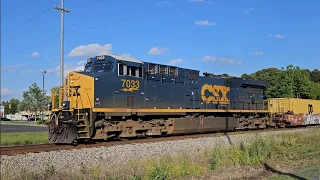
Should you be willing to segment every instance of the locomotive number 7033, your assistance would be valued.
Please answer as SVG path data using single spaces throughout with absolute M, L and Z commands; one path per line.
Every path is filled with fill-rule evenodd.
M 122 83 L 122 87 L 123 89 L 121 90 L 126 91 L 130 91 L 139 90 L 140 84 L 139 80 L 135 80 L 121 79 Z

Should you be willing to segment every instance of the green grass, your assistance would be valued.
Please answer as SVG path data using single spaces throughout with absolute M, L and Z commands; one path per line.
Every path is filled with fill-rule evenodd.
M 310 179 L 320 177 L 320 128 L 315 128 L 313 131 L 305 133 L 285 134 L 262 136 L 258 135 L 251 140 L 250 143 L 244 143 L 242 142 L 228 146 L 224 146 L 217 144 L 214 149 L 209 149 L 203 153 L 198 153 L 192 156 L 186 153 L 182 155 L 176 156 L 169 155 L 155 158 L 134 160 L 126 166 L 120 168 L 120 171 L 115 169 L 109 170 L 103 169 L 103 166 L 82 168 L 86 171 L 73 175 L 69 174 L 67 175 L 60 172 L 56 172 L 53 167 L 49 166 L 43 171 L 29 173 L 25 171 L 21 171 L 19 179 L 33 178 L 40 179 L 45 179 L 49 176 L 53 179 L 60 179 L 61 177 L 69 179 L 130 179 L 134 180 L 153 179 L 157 180 L 172 179 L 184 179 L 188 177 L 195 179 L 203 178 L 209 179 L 205 177 L 215 173 L 227 176 L 224 172 L 225 168 L 235 167 L 240 168 L 240 172 L 246 167 L 261 168 L 265 162 L 272 167 L 272 165 L 287 166 L 291 166 L 298 163 L 298 171 L 293 175 Z M 292 176 L 280 173 L 272 177 L 271 180 L 286 179 L 292 179 Z M 17 172 L 15 168 L 14 172 Z
M 35 122 L 37 123 L 35 124 L 39 124 L 40 126 L 40 124 L 45 125 L 49 125 L 50 123 L 50 121 L 46 120 L 39 120 Z
M 269 180 L 296 180 L 298 178 L 310 179 L 310 180 L 312 179 L 317 180 L 315 179 L 320 179 L 320 164 L 316 165 L 313 165 L 309 167 L 304 168 L 302 171 L 298 171 L 298 172 L 287 175 L 278 175 L 270 177 Z
M 1 146 L 16 145 L 22 145 L 33 144 L 46 143 L 48 140 L 48 133 L 46 132 L 18 132 L 16 133 L 0 133 L 0 142 Z
M 37 121 L 1 121 L 0 124 L 16 125 L 20 125 L 31 126 L 36 126 L 45 124 L 46 125 L 48 124 L 46 120 L 43 121 L 41 120 Z
M 140 175 L 141 178 L 146 179 L 152 179 L 159 180 L 171 178 L 182 178 L 188 176 L 199 176 L 204 172 L 206 168 L 200 164 L 193 162 L 186 154 L 181 156 L 176 157 L 172 156 L 168 156 L 161 159 L 158 162 L 153 160 L 149 160 L 143 164 L 145 164 L 143 171 L 144 173 Z

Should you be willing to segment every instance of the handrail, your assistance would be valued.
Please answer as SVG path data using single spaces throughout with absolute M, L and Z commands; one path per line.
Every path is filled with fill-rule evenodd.
M 51 92 L 51 101 L 52 105 L 51 105 L 54 110 L 55 104 L 55 93 L 53 89 Z
M 61 108 L 62 104 L 62 100 L 63 96 L 62 97 L 63 93 L 62 95 L 63 91 L 63 88 L 59 88 L 59 103 L 58 108 Z

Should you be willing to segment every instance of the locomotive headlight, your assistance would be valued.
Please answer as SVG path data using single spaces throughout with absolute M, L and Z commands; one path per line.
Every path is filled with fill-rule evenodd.
M 46 106 L 48 106 L 48 110 L 51 111 L 52 107 L 52 103 L 51 102 Z
M 64 101 L 62 105 L 62 109 L 69 109 L 70 107 L 70 102 L 68 101 Z

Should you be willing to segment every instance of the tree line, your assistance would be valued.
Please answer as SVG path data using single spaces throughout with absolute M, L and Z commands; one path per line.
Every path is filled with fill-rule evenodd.
M 296 98 L 311 99 L 320 100 L 320 72 L 317 68 L 311 71 L 308 69 L 302 69 L 298 66 L 288 65 L 286 69 L 282 68 L 281 69 L 275 68 L 271 68 L 263 69 L 251 74 L 242 74 L 241 78 L 265 81 L 269 84 L 265 92 L 265 96 L 268 98 Z
M 29 111 L 34 113 L 34 112 L 38 111 L 42 112 L 47 110 L 47 105 L 50 103 L 51 97 L 46 94 L 46 92 L 39 88 L 39 86 L 35 83 L 33 83 L 29 88 L 29 89 L 23 92 L 23 100 L 19 102 L 19 99 L 13 98 L 9 100 L 11 101 L 4 101 L 1 103 L 4 107 L 4 114 L 14 114 L 21 111 Z M 59 96 L 58 98 L 59 86 L 55 86 L 51 90 L 55 91 L 56 96 L 55 99 L 55 104 L 58 104 Z
M 281 69 L 275 68 L 268 68 L 256 71 L 255 73 L 249 74 L 243 74 L 240 78 L 247 79 L 258 80 L 267 82 L 268 86 L 265 92 L 265 96 L 268 98 L 294 98 L 313 99 L 320 100 L 320 72 L 317 68 L 311 71 L 308 69 L 302 69 L 298 66 L 288 65 L 286 69 L 282 68 Z M 14 98 L 9 101 L 3 101 L 2 104 L 5 108 L 5 114 L 14 114 L 18 112 L 23 111 L 29 110 L 31 112 L 46 110 L 51 98 L 44 92 L 40 89 L 36 83 L 33 83 L 28 90 L 23 92 L 23 99 L 21 102 L 17 99 Z M 60 86 L 56 86 L 50 90 L 55 92 L 55 105 L 57 105 L 59 99 L 58 95 Z M 216 77 L 233 78 L 227 74 L 219 75 L 219 76 L 212 74 L 206 73 L 206 76 Z M 9 109 L 9 105 L 11 106 Z

